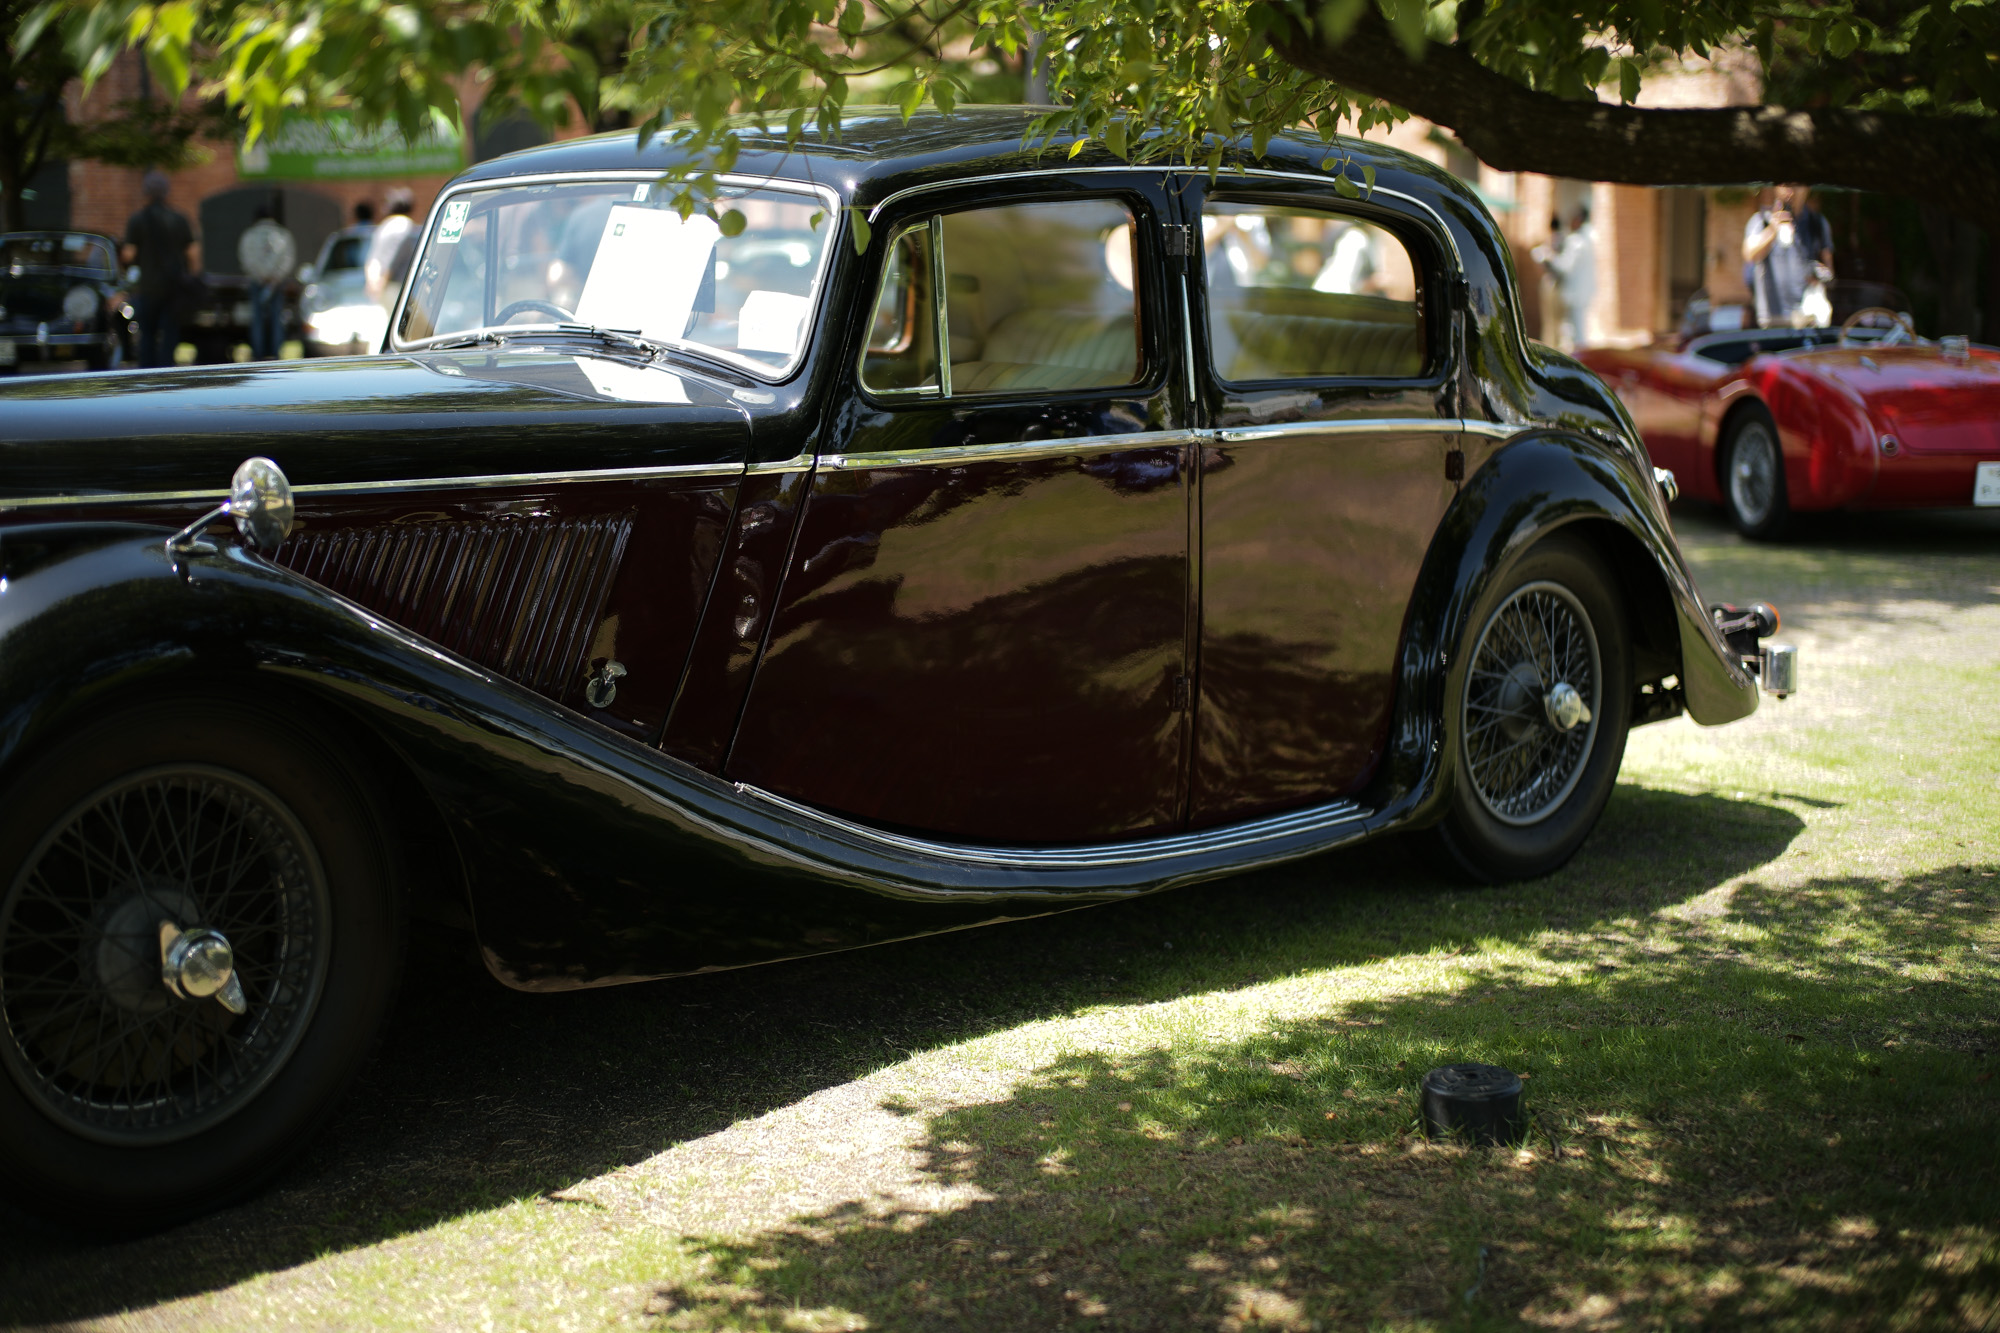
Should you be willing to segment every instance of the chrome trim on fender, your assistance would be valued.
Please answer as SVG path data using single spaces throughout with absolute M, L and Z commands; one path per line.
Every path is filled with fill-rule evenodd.
M 1458 419 L 1457 426 L 1461 433 L 1486 436 L 1492 438 L 1509 438 L 1524 431 L 1536 428 L 1539 423 L 1513 423 L 1495 422 L 1472 419 Z
M 675 478 L 740 477 L 746 470 L 743 464 L 669 466 L 578 472 L 500 474 L 362 482 L 302 484 L 291 487 L 295 495 L 334 496 L 388 492 L 450 490 Z M 0 498 L 0 512 L 24 509 L 227 500 L 226 488 L 193 491 L 117 492 Z
M 822 456 L 818 464 L 829 471 L 900 467 L 946 466 L 989 461 L 1025 461 L 1135 449 L 1175 447 L 1202 441 L 1204 434 L 1190 429 L 1076 437 L 1054 440 L 954 446 L 917 451 L 876 452 Z
M 1185 856 L 1221 852 L 1278 838 L 1321 832 L 1364 821 L 1370 813 L 1353 802 L 1338 802 L 1240 824 L 1166 836 L 1151 840 L 1098 845 L 1045 848 L 998 847 L 948 842 L 889 833 L 828 813 L 747 784 L 736 783 L 738 793 L 767 802 L 796 817 L 829 827 L 856 838 L 895 850 L 968 865 L 1039 870 L 1090 870 L 1166 861 Z
M 749 464 L 745 469 L 746 475 L 762 475 L 805 472 L 814 468 L 815 456 L 810 453 L 801 453 L 788 459 Z

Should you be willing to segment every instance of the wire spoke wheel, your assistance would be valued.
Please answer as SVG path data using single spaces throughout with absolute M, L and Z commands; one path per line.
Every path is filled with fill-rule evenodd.
M 137 772 L 105 785 L 75 804 L 34 847 L 0 901 L 0 1059 L 39 1108 L 72 1133 L 95 1142 L 134 1147 L 168 1143 L 202 1132 L 239 1111 L 284 1067 L 307 1028 L 324 986 L 330 952 L 331 914 L 327 878 L 299 818 L 270 790 L 228 768 L 176 763 Z M 179 933 L 204 928 L 225 937 L 242 995 L 241 1014 L 212 995 L 181 993 L 163 977 L 163 922 Z
M 1777 445 L 1769 427 L 1763 420 L 1753 418 L 1738 429 L 1730 455 L 1728 481 L 1731 504 L 1743 524 L 1754 527 L 1770 520 L 1778 494 L 1779 462 Z
M 1592 620 L 1577 597 L 1560 583 L 1539 580 L 1520 587 L 1495 610 L 1481 632 L 1469 668 L 1461 733 L 1467 777 L 1482 806 L 1496 819 L 1512 827 L 1533 824 L 1561 806 L 1576 785 L 1591 755 L 1603 702 L 1603 670 Z

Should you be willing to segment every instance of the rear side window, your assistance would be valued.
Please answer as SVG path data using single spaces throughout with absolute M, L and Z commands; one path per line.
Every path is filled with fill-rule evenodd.
M 1202 218 L 1211 347 L 1217 374 L 1226 381 L 1345 377 L 1416 377 L 1426 370 L 1428 359 L 1423 313 L 1422 268 L 1400 238 L 1382 226 L 1337 212 L 1251 203 L 1210 202 Z
M 1133 214 L 1120 202 L 1092 201 L 1014 205 L 942 215 L 904 228 L 892 241 L 862 366 L 862 383 L 877 394 L 967 395 L 1118 387 L 1135 383 L 1142 375 Z

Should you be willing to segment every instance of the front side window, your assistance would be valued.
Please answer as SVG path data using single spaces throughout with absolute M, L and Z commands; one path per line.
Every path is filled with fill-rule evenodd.
M 1340 377 L 1413 377 L 1422 374 L 1427 363 L 1420 267 L 1402 241 L 1385 227 L 1333 212 L 1249 203 L 1210 202 L 1202 215 L 1210 340 L 1217 372 L 1226 381 Z
M 1021 204 L 948 214 L 908 225 L 893 238 L 862 364 L 862 383 L 877 394 L 961 395 L 1086 389 L 1130 385 L 1141 377 L 1134 215 L 1120 202 L 1094 200 L 1085 202 Z
M 741 233 L 726 237 L 715 219 L 699 213 L 683 219 L 672 205 L 672 192 L 648 182 L 589 180 L 506 186 L 455 193 L 438 208 L 396 335 L 401 346 L 492 330 L 578 323 L 637 334 L 660 342 L 697 347 L 764 371 L 783 369 L 794 361 L 805 345 L 831 227 L 827 205 L 815 196 L 773 188 L 723 188 L 714 204 L 718 216 L 734 210 L 746 220 Z

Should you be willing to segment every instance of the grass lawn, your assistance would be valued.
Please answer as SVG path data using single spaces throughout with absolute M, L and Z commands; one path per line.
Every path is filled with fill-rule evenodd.
M 614 991 L 532 998 L 490 986 L 455 943 L 427 939 L 382 1056 L 326 1135 L 274 1191 L 241 1207 L 144 1241 L 86 1247 L 14 1223 L 0 1233 L 0 1320 L 156 1330 L 261 1325 L 474 1329 L 1333 1328 L 1996 1328 L 2000 1311 L 2000 515 L 1843 518 L 1778 549 L 1742 544 L 1699 510 L 1677 516 L 1686 549 L 1711 597 L 1775 600 L 1803 654 L 1803 695 L 1716 732 L 1680 720 L 1636 732 L 1605 821 L 1572 865 L 1544 882 L 1477 891 L 1442 880 L 1401 841 L 1126 905 L 795 964 Z M 1430 1145 L 1416 1133 L 1415 1084 L 1427 1067 L 1459 1059 L 1503 1063 L 1524 1074 L 1537 1130 L 1522 1150 Z

